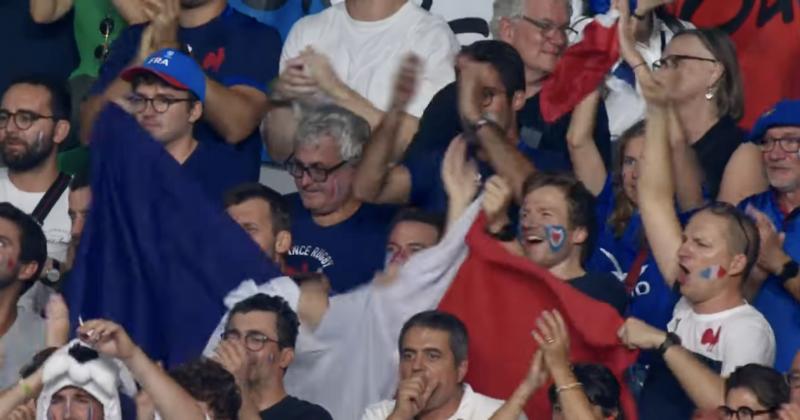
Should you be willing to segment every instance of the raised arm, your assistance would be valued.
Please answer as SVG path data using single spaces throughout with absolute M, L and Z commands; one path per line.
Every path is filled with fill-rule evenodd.
M 224 139 L 228 144 L 237 144 L 245 140 L 258 126 L 262 117 L 268 109 L 268 99 L 263 92 L 255 88 L 243 85 L 226 87 L 206 76 L 206 98 L 204 110 L 204 117 Z
M 72 9 L 73 5 L 73 0 L 30 0 L 29 8 L 31 17 L 35 23 L 46 24 L 54 22 L 60 19 Z
M 458 80 L 458 91 L 459 113 L 465 126 L 465 133 L 476 136 L 481 147 L 494 171 L 508 181 L 513 191 L 516 200 L 521 202 L 523 182 L 535 171 L 534 165 L 509 141 L 504 130 L 498 124 L 491 122 L 475 128 L 474 124 L 482 118 L 480 105 L 482 101 L 487 74 L 492 71 L 491 66 L 487 63 L 480 63 L 462 56 L 460 63 L 460 74 Z
M 110 321 L 104 320 L 90 320 L 78 328 L 78 333 L 83 340 L 88 343 L 99 353 L 118 359 L 130 370 L 136 380 L 153 400 L 157 410 L 165 420 L 174 419 L 205 419 L 205 414 L 196 401 L 161 368 L 148 358 L 144 351 L 135 344 L 122 327 Z
M 715 408 L 724 404 L 724 379 L 704 365 L 691 353 L 679 345 L 672 345 L 667 347 L 663 354 L 664 360 L 670 370 L 677 379 L 687 394 L 699 408 Z M 628 318 L 618 332 L 621 342 L 631 348 L 637 348 L 645 350 L 661 349 L 667 338 L 667 333 L 650 326 L 644 322 L 635 318 Z
M 754 143 L 743 143 L 734 151 L 725 167 L 717 199 L 735 205 L 750 196 L 766 191 L 769 186 L 766 176 L 762 158 L 762 153 Z
M 646 137 L 638 182 L 638 203 L 648 241 L 660 271 L 669 285 L 673 285 L 679 273 L 677 252 L 682 242 L 682 229 L 674 208 L 673 199 L 675 192 L 671 163 L 672 159 L 668 128 L 667 102 L 664 88 L 654 79 L 641 55 L 634 47 L 631 18 L 627 1 L 615 1 L 620 14 L 618 25 L 621 55 L 634 70 L 647 103 L 647 112 Z
M 43 369 L 41 367 L 28 377 L 22 379 L 17 383 L 1 391 L 0 392 L 0 418 L 6 419 L 9 414 L 19 406 L 31 400 L 41 392 L 43 388 Z
M 463 138 L 458 137 L 451 142 L 445 154 L 441 172 L 443 182 L 448 198 L 447 223 L 448 227 L 452 226 L 460 217 L 473 200 L 478 190 L 478 172 L 476 162 L 466 160 L 466 143 Z
M 411 179 L 408 169 L 401 165 L 395 165 L 395 151 L 398 141 L 398 135 L 403 118 L 404 110 L 413 96 L 421 63 L 418 57 L 410 55 L 403 60 L 395 84 L 390 107 L 373 133 L 369 142 L 366 146 L 362 159 L 359 163 L 353 187 L 355 196 L 364 202 L 402 204 L 409 201 L 411 189 Z
M 607 177 L 607 172 L 601 155 L 594 140 L 593 135 L 596 122 L 596 114 L 600 98 L 600 91 L 595 91 L 582 100 L 574 109 L 567 134 L 567 146 L 577 179 L 583 183 L 595 197 L 601 193 Z
M 702 171 L 696 154 L 687 141 L 674 108 L 670 106 L 667 111 L 668 129 L 672 154 L 672 171 L 676 188 L 676 200 L 681 211 L 688 211 L 704 206 L 704 200 L 702 192 Z
M 757 267 L 765 273 L 759 278 L 754 280 L 752 274 L 746 283 L 745 290 L 745 295 L 749 300 L 755 297 L 763 284 L 767 274 L 775 276 L 779 276 L 782 272 L 785 265 L 794 260 L 783 250 L 783 245 L 785 238 L 785 233 L 778 233 L 772 223 L 765 214 L 751 207 L 747 209 L 748 214 L 755 218 L 757 229 L 758 227 L 760 241 L 759 254 L 757 262 Z M 800 272 L 791 277 L 783 280 L 783 286 L 792 296 L 796 300 L 800 303 Z

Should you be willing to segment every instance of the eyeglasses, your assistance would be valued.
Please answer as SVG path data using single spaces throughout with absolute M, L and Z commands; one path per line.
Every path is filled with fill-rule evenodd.
M 304 172 L 308 174 L 312 181 L 320 183 L 326 181 L 329 175 L 344 166 L 348 161 L 344 160 L 334 166 L 327 168 L 322 167 L 317 164 L 306 166 L 295 159 L 294 159 L 292 154 L 285 163 L 286 171 L 296 179 L 302 179 Z
M 115 24 L 113 19 L 107 16 L 101 21 L 99 26 L 99 30 L 104 39 L 102 44 L 98 45 L 95 49 L 94 54 L 98 60 L 105 61 L 109 53 L 109 37 L 113 32 Z
M 51 119 L 55 120 L 55 117 L 51 115 L 49 116 L 36 113 L 31 111 L 21 110 L 13 113 L 7 110 L 0 110 L 0 129 L 4 129 L 8 126 L 9 122 L 13 120 L 14 123 L 19 130 L 26 130 L 32 126 L 38 119 Z
M 679 65 L 680 61 L 687 60 L 705 61 L 706 62 L 717 63 L 719 60 L 689 55 L 669 55 L 659 59 L 654 62 L 652 66 L 654 70 L 658 70 L 664 68 L 675 68 Z
M 152 98 L 137 94 L 134 94 L 127 97 L 127 99 L 134 113 L 144 112 L 147 108 L 148 104 L 152 106 L 153 110 L 158 113 L 165 113 L 173 104 L 181 102 L 190 102 L 194 100 L 190 98 L 173 98 L 161 95 L 158 95 Z
M 264 348 L 267 343 L 273 342 L 280 347 L 280 342 L 263 334 L 255 332 L 249 332 L 244 337 L 244 344 L 247 349 L 253 352 L 257 352 Z M 239 341 L 242 339 L 241 333 L 235 330 L 230 330 L 222 333 L 221 338 L 226 341 L 232 340 Z
M 506 94 L 507 92 L 506 90 L 489 87 L 484 87 L 482 90 L 482 107 L 488 107 L 493 101 L 495 96 L 502 94 Z
M 556 33 L 565 35 L 566 37 L 577 35 L 577 31 L 572 28 L 569 24 L 559 26 L 552 22 L 545 20 L 541 20 L 522 15 L 517 16 L 528 23 L 532 24 L 544 33 L 548 37 L 555 35 Z
M 748 407 L 740 407 L 737 409 L 733 409 L 726 406 L 720 406 L 718 409 L 719 413 L 726 419 L 731 419 L 735 418 L 738 420 L 752 420 L 756 416 L 773 413 L 775 409 L 763 410 L 754 410 Z
M 784 377 L 786 381 L 790 388 L 800 388 L 800 371 L 796 370 L 792 370 L 784 375 Z
M 792 137 L 778 138 L 764 137 L 758 145 L 762 152 L 768 152 L 774 149 L 775 145 L 778 144 L 783 151 L 790 153 L 794 153 L 800 150 L 800 137 Z

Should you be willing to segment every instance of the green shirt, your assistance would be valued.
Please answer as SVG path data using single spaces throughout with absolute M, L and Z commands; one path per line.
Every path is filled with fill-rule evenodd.
M 79 66 L 73 72 L 70 77 L 75 77 L 81 75 L 87 75 L 93 77 L 97 77 L 101 61 L 95 57 L 95 49 L 104 43 L 105 38 L 100 31 L 100 25 L 103 19 L 109 16 L 115 23 L 107 41 L 109 45 L 122 31 L 125 27 L 126 23 L 116 10 L 110 0 L 74 0 L 74 34 L 80 58 Z

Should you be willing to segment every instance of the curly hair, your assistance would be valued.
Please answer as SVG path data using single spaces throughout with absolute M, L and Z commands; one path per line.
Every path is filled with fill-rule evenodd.
M 213 418 L 220 420 L 236 420 L 242 402 L 239 389 L 232 374 L 215 361 L 205 358 L 200 358 L 177 367 L 169 372 L 173 379 L 195 399 L 206 404 L 213 413 Z

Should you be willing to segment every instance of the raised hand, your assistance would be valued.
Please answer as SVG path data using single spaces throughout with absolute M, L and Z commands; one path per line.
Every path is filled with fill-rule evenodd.
M 291 100 L 313 96 L 319 92 L 319 87 L 316 81 L 310 76 L 306 70 L 306 65 L 303 55 L 287 60 L 283 71 L 279 77 L 275 89 L 281 99 L 291 99 Z
M 416 374 L 400 382 L 397 393 L 396 402 L 394 410 L 387 420 L 412 420 L 425 408 L 430 397 L 433 393 L 438 385 L 429 380 L 423 374 Z
M 452 140 L 445 154 L 442 166 L 442 178 L 444 186 L 450 201 L 457 201 L 459 204 L 471 202 L 479 188 L 479 175 L 476 163 L 472 160 L 467 160 L 466 154 L 467 148 L 466 142 L 460 134 Z
M 46 342 L 47 346 L 59 347 L 63 345 L 68 341 L 70 328 L 69 319 L 69 313 L 68 308 L 62 296 L 56 293 L 50 296 L 45 308 L 46 324 Z
M 774 225 L 765 214 L 749 205 L 746 212 L 755 219 L 760 241 L 759 253 L 757 263 L 759 267 L 768 272 L 774 274 L 779 274 L 782 269 L 784 264 L 790 259 L 783 249 L 785 234 L 777 231 Z
M 415 93 L 421 66 L 421 59 L 412 53 L 405 56 L 401 64 L 396 78 L 390 108 L 400 110 L 405 110 L 408 104 L 413 97 Z
M 305 66 L 304 70 L 310 79 L 314 80 L 317 85 L 324 93 L 331 97 L 336 98 L 346 89 L 346 85 L 340 80 L 333 69 L 327 56 L 316 51 L 312 47 L 307 47 L 301 54 Z
M 544 311 L 536 321 L 536 328 L 531 333 L 534 338 L 537 342 L 543 354 L 544 360 L 548 370 L 551 374 L 560 369 L 569 369 L 570 364 L 569 355 L 569 350 L 570 342 L 568 329 L 564 320 L 560 313 L 556 310 Z
M 221 364 L 227 371 L 233 375 L 238 385 L 243 388 L 248 387 L 248 374 L 249 368 L 247 362 L 247 352 L 242 342 L 233 340 L 222 340 L 215 350 L 212 359 Z
M 508 210 L 513 198 L 513 192 L 510 185 L 505 179 L 498 175 L 493 175 L 487 181 L 484 186 L 484 195 L 482 203 L 482 207 L 487 219 L 487 225 L 490 232 L 497 233 L 510 222 L 508 215 Z
M 80 338 L 98 352 L 105 355 L 125 361 L 129 360 L 135 353 L 138 348 L 124 329 L 119 325 L 111 321 L 98 319 L 86 322 L 78 328 L 78 334 Z
M 163 48 L 176 48 L 180 46 L 177 37 L 179 23 L 180 5 L 180 0 L 144 0 L 144 8 L 145 14 L 150 22 L 148 26 L 153 27 L 153 37 L 152 42 L 153 52 Z

